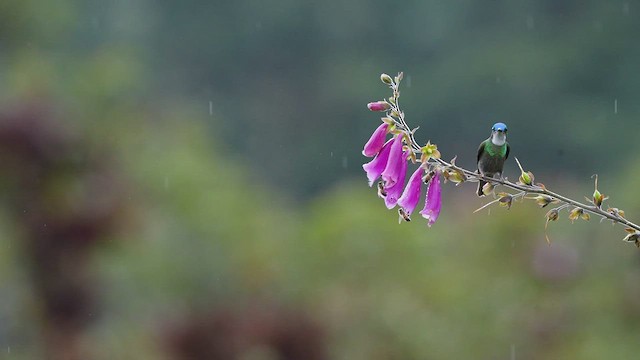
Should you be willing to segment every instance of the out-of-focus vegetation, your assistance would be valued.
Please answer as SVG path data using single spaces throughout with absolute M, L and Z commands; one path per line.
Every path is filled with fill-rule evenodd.
M 632 219 L 640 219 L 636 181 L 640 166 L 633 153 L 640 77 L 634 69 L 640 58 L 635 38 L 640 26 L 637 8 L 631 2 L 511 1 L 402 2 L 360 1 L 308 3 L 291 1 L 180 2 L 68 1 L 8 1 L 0 3 L 0 192 L 0 358 L 129 359 L 503 359 L 629 359 L 640 353 L 640 270 L 637 249 L 621 242 L 624 232 L 606 224 L 560 221 L 549 225 L 550 247 L 544 240 L 544 211 L 528 203 L 471 214 L 480 204 L 471 185 L 445 186 L 443 213 L 432 229 L 420 220 L 398 226 L 395 214 L 386 210 L 361 173 L 361 146 L 379 121 L 364 105 L 387 94 L 378 81 L 379 72 L 405 71 L 403 105 L 411 126 L 421 126 L 418 136 L 437 142 L 445 157 L 459 155 L 457 163 L 472 167 L 476 147 L 496 120 L 508 123 L 512 152 L 548 186 L 577 198 L 592 191 L 589 176 L 598 171 L 601 190 Z M 518 173 L 510 163 L 509 177 Z

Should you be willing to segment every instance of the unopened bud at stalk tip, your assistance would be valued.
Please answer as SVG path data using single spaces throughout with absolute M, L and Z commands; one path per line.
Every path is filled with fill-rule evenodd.
M 392 85 L 393 83 L 393 82 L 392 78 L 388 75 L 383 73 L 383 74 L 380 75 L 380 78 L 382 82 L 388 85 Z
M 376 102 L 372 102 L 367 104 L 368 109 L 372 111 L 385 111 L 391 108 L 390 104 L 385 101 L 378 101 Z

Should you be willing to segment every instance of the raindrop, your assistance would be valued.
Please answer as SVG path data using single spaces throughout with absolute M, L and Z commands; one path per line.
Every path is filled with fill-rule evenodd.
M 169 178 L 165 176 L 164 181 L 164 186 L 165 190 L 168 190 L 169 188 L 170 183 L 169 182 Z
M 209 115 L 212 116 L 213 114 L 213 102 L 211 101 L 209 101 Z
M 614 101 L 614 114 L 617 114 L 618 112 L 618 101 L 616 98 Z
M 348 166 L 348 160 L 347 156 L 343 156 L 342 161 L 342 166 L 343 168 L 347 168 Z
M 406 81 L 406 85 L 408 88 L 411 87 L 412 80 L 411 76 L 407 76 Z
M 630 14 L 629 13 L 629 4 L 628 2 L 624 2 L 623 5 L 623 13 L 626 15 Z
M 496 77 L 496 83 L 501 83 L 501 78 L 500 77 Z
M 513 344 L 511 345 L 510 354 L 510 358 L 511 360 L 515 360 L 515 345 Z

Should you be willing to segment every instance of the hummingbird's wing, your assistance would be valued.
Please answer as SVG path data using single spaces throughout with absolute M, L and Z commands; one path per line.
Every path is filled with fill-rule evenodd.
M 507 142 L 506 146 L 507 145 L 505 157 L 505 160 L 507 160 L 510 152 L 510 146 Z
M 484 140 L 486 141 L 481 142 L 478 148 L 477 153 L 477 163 L 479 162 L 485 150 L 485 144 L 487 140 Z

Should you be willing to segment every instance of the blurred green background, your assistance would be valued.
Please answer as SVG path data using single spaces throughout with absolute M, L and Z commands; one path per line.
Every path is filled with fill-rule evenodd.
M 600 189 L 631 219 L 640 219 L 640 159 L 633 153 L 640 128 L 640 88 L 639 5 L 626 1 L 378 1 L 281 1 L 7 0 L 0 2 L 0 165 L 0 359 L 634 359 L 640 351 L 640 258 L 636 248 L 621 241 L 625 232 L 606 223 L 562 220 L 549 226 L 550 246 L 544 240 L 544 212 L 530 202 L 473 214 L 486 201 L 475 197 L 473 184 L 445 185 L 442 218 L 430 229 L 420 220 L 398 226 L 396 212 L 387 210 L 362 173 L 362 146 L 379 121 L 364 105 L 389 95 L 378 74 L 404 71 L 402 104 L 419 140 L 436 142 L 447 160 L 458 154 L 458 165 L 473 168 L 476 149 L 496 120 L 508 123 L 512 152 L 548 187 L 578 200 L 592 192 L 591 174 L 600 174 Z M 505 174 L 515 180 L 518 170 L 511 160 Z

